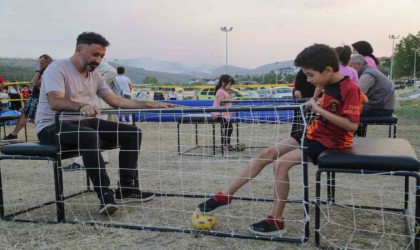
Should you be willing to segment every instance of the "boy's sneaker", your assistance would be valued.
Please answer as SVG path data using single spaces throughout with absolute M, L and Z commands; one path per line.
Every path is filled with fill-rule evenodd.
M 284 227 L 284 221 L 274 220 L 274 218 L 270 216 L 268 218 L 257 223 L 253 224 L 249 226 L 248 230 L 257 235 L 264 236 L 272 236 L 281 237 L 286 233 L 286 229 Z
M 6 136 L 1 140 L 4 141 L 17 141 L 18 139 L 18 137 L 19 136 L 10 134 Z
M 116 193 L 115 198 L 117 203 L 139 202 L 143 202 L 148 201 L 154 198 L 155 194 L 151 192 L 143 192 L 138 189 L 132 188 L 134 189 L 127 189 L 121 190 L 119 187 L 116 191 Z
M 204 214 L 212 214 L 218 211 L 229 208 L 231 199 L 223 194 L 223 193 L 220 192 L 214 196 L 206 201 L 198 205 L 197 209 L 195 210 L 199 213 Z
M 100 205 L 100 209 L 99 214 L 102 215 L 110 215 L 114 213 L 114 212 L 118 210 L 118 207 L 114 199 L 114 195 L 113 195 L 112 191 L 107 191 L 109 192 L 104 192 L 99 198 L 101 203 Z

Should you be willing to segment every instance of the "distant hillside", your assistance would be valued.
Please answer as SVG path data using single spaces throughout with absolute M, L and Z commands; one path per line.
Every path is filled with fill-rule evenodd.
M 0 58 L 0 73 L 5 81 L 30 81 L 32 78 L 35 70 L 37 66 L 38 60 L 36 59 L 4 58 Z
M 148 71 L 144 69 L 140 68 L 131 67 L 119 64 L 115 62 L 110 62 L 110 66 L 111 65 L 116 68 L 119 66 L 123 66 L 126 70 L 126 71 L 125 75 L 129 77 L 132 81 L 134 83 L 142 83 L 142 80 L 147 77 L 150 76 L 156 77 L 158 79 L 159 83 L 174 83 L 172 84 L 181 83 L 185 83 L 192 79 L 194 77 L 193 76 L 182 74 L 167 73 L 163 72 L 152 71 Z
M 171 62 L 160 60 L 151 59 L 145 58 L 134 58 L 130 59 L 119 59 L 114 62 L 122 65 L 134 67 L 139 68 L 146 70 L 163 72 L 180 74 L 189 75 L 199 78 L 211 78 L 220 76 L 222 74 L 226 73 L 226 69 L 225 65 L 204 64 L 202 65 L 190 65 Z M 279 62 L 263 65 L 255 69 L 250 69 L 239 67 L 232 65 L 228 65 L 228 70 L 229 74 L 236 75 L 255 75 L 266 74 L 276 69 L 290 67 L 294 67 L 292 59 L 287 61 Z
M 110 60 L 110 64 L 115 68 L 122 65 L 126 68 L 126 75 L 135 83 L 141 83 L 143 79 L 149 76 L 157 78 L 160 84 L 169 83 L 175 84 L 178 83 L 185 83 L 192 79 L 199 78 L 215 78 L 226 72 L 225 65 L 214 65 L 210 64 L 204 65 L 188 65 L 171 62 L 148 59 L 137 58 L 133 59 Z M 5 80 L 28 81 L 32 78 L 33 72 L 36 68 L 38 63 L 38 59 L 8 58 L 0 58 L 0 74 Z M 289 67 L 294 67 L 292 59 L 287 61 L 277 62 L 263 65 L 255 69 L 248 69 L 229 65 L 228 70 L 229 74 L 234 75 L 248 75 L 252 76 L 266 74 L 270 73 L 274 70 Z
M 34 70 L 35 70 L 38 64 L 38 59 L 7 58 L 0 58 L 0 75 L 2 75 L 3 79 L 7 81 L 29 81 L 32 79 Z M 157 78 L 160 83 L 185 83 L 194 77 L 193 76 L 182 74 L 175 74 L 160 72 L 149 71 L 139 68 L 130 67 L 124 66 L 126 69 L 126 75 L 129 76 L 134 83 L 141 83 L 144 78 L 148 76 L 153 76 Z M 116 68 L 121 65 L 114 62 L 110 62 L 111 65 Z

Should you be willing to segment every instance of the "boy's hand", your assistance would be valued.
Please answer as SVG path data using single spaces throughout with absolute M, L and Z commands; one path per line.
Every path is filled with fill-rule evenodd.
M 317 100 L 314 98 L 310 98 L 310 100 L 309 100 L 305 103 L 307 110 L 309 110 L 313 112 L 318 112 L 318 111 L 320 107 Z

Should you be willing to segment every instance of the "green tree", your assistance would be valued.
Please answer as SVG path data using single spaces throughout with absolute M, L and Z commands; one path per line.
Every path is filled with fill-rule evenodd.
M 158 83 L 158 81 L 156 77 L 152 76 L 148 76 L 144 78 L 143 77 L 142 83 L 145 84 L 149 84 L 151 83 L 157 85 Z
M 398 44 L 397 44 L 395 49 L 394 56 L 393 75 L 397 78 L 405 77 L 409 77 L 413 75 L 414 59 L 414 53 L 413 49 L 417 49 L 417 51 L 420 51 L 420 30 L 416 35 L 410 34 L 406 37 L 402 38 Z M 416 66 L 416 76 L 420 67 L 418 63 Z
M 391 61 L 390 59 L 386 59 L 382 61 L 380 65 L 378 65 L 378 70 L 382 72 L 384 75 L 388 76 L 390 73 L 390 65 Z

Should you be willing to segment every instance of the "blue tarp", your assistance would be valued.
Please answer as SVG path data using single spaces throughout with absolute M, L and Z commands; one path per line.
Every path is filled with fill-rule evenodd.
M 1 111 L 1 116 L 11 116 L 20 115 L 21 113 L 21 112 L 14 110 L 4 110 L 6 111 Z M 6 120 L 5 125 L 9 126 L 13 126 L 17 124 L 17 121 L 15 120 L 9 120 L 11 121 L 7 121 Z

